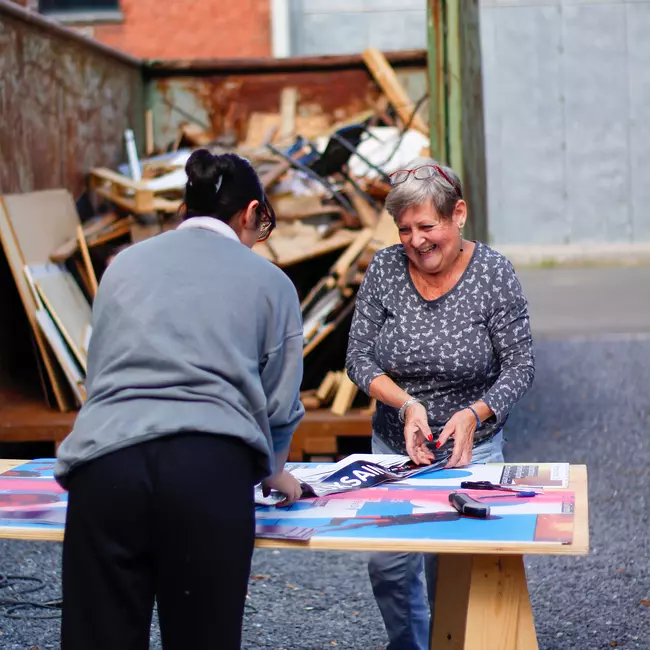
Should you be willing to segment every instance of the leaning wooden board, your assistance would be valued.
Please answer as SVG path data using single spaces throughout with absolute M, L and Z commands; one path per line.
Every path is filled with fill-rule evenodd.
M 0 198 L 0 242 L 3 248 L 27 316 L 29 321 L 45 372 L 44 379 L 49 382 L 58 407 L 62 412 L 74 408 L 74 400 L 63 373 L 36 320 L 37 305 L 31 292 L 23 271 L 27 263 L 27 259 L 39 259 L 44 249 L 40 244 L 31 245 L 28 240 L 34 237 L 28 237 L 23 225 L 19 226 L 20 239 L 13 224 L 20 222 L 21 208 L 28 210 L 27 220 L 31 222 L 32 209 L 44 209 L 43 201 L 48 200 L 54 205 L 54 221 L 59 223 L 63 232 L 68 232 L 69 221 L 67 211 L 58 209 L 59 204 L 68 204 L 68 198 L 61 193 L 65 191 L 52 190 L 38 194 L 40 200 L 33 203 L 13 200 L 17 197 L 9 195 Z M 55 238 L 50 231 L 53 227 L 51 222 L 46 230 L 46 235 L 52 242 Z M 21 243 L 25 244 L 27 250 L 25 252 Z M 67 236 L 63 236 L 63 241 L 67 240 Z M 47 255 L 43 261 L 47 262 Z

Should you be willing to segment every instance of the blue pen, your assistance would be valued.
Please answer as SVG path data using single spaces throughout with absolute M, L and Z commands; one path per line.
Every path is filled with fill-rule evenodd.
M 488 495 L 478 498 L 481 499 L 508 498 L 512 498 L 533 497 L 539 493 L 532 491 L 518 491 L 514 490 L 507 494 L 492 495 Z
M 508 491 L 518 497 L 532 497 L 542 493 L 534 490 L 524 490 L 516 487 L 493 484 L 488 481 L 462 481 L 460 487 L 464 489 Z M 510 494 L 506 495 L 493 495 L 483 498 L 503 498 L 511 496 Z

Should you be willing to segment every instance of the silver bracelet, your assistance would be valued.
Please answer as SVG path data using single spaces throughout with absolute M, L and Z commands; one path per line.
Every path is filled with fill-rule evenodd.
M 398 415 L 400 422 L 405 423 L 405 412 L 409 406 L 415 403 L 423 403 L 419 399 L 410 397 L 399 409 Z

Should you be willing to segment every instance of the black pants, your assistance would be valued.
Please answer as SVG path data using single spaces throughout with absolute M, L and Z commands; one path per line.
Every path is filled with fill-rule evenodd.
M 238 440 L 230 437 L 185 433 L 135 445 L 92 461 L 78 469 L 70 478 L 68 510 L 63 555 L 63 610 L 61 650 L 143 650 L 148 649 L 154 598 L 157 604 L 164 650 L 210 649 L 231 650 L 240 649 L 242 621 L 254 541 L 254 502 L 255 464 L 254 451 Z

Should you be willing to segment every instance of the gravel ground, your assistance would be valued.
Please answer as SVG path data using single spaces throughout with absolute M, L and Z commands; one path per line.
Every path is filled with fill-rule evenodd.
M 507 461 L 557 460 L 588 464 L 590 495 L 591 553 L 587 558 L 526 558 L 540 650 L 596 650 L 601 648 L 650 649 L 650 544 L 648 540 L 648 487 L 650 483 L 650 446 L 646 435 L 650 421 L 650 337 L 611 337 L 603 340 L 541 341 L 537 344 L 537 376 L 535 385 L 513 413 L 507 427 Z M 372 650 L 386 647 L 386 635 L 369 587 L 363 554 L 260 550 L 255 553 L 249 599 L 244 624 L 244 648 L 312 650 L 336 647 L 357 650 Z M 45 579 L 46 590 L 37 594 L 39 600 L 54 599 L 59 592 L 60 546 L 55 544 L 0 541 L 0 573 L 30 575 Z M 0 649 L 5 650 L 58 648 L 58 621 L 12 620 L 0 617 Z M 154 625 L 152 648 L 161 648 Z

